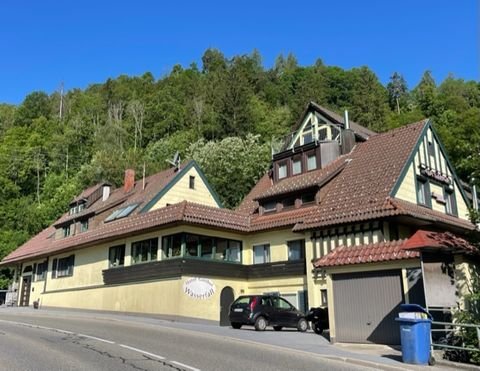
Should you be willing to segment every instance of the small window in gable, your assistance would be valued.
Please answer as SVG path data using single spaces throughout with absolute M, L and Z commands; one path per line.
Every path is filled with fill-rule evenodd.
M 191 189 L 195 189 L 195 176 L 190 176 L 189 179 L 189 188 Z
M 318 138 L 321 142 L 322 141 L 329 139 L 328 136 L 328 132 L 327 127 L 323 127 L 318 130 Z
M 434 145 L 432 141 L 428 141 L 428 154 L 429 156 L 433 156 L 434 158 L 435 154 L 435 150 Z
M 431 199 L 429 182 L 425 179 L 418 177 L 417 180 L 417 201 L 419 205 L 428 206 L 426 207 L 431 207 Z
M 458 216 L 457 206 L 456 203 L 455 194 L 453 190 L 446 188 L 445 187 L 444 191 L 445 209 L 446 213 L 451 215 Z
M 278 165 L 278 179 L 282 179 L 287 177 L 287 164 L 285 163 L 283 163 Z

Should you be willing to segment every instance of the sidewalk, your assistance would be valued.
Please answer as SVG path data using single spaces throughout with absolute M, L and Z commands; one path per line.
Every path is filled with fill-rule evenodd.
M 260 332 L 255 331 L 252 327 L 244 327 L 240 330 L 235 330 L 229 327 L 220 327 L 215 322 L 188 318 L 169 318 L 157 315 L 133 314 L 71 309 L 47 308 L 36 310 L 30 308 L 8 307 L 2 306 L 0 310 L 0 318 L 5 315 L 11 316 L 50 317 L 59 317 L 69 318 L 77 317 L 115 321 L 121 321 L 193 331 L 216 336 L 227 337 L 231 340 L 259 344 L 281 350 L 286 348 L 301 353 L 305 352 L 315 354 L 319 356 L 361 366 L 385 370 L 442 370 L 464 368 L 475 370 L 480 370 L 480 368 L 439 360 L 436 366 L 431 367 L 408 365 L 401 362 L 401 351 L 397 348 L 380 345 L 348 344 L 330 344 L 327 339 L 312 332 L 300 333 L 295 330 L 284 330 L 279 332 L 271 330 Z

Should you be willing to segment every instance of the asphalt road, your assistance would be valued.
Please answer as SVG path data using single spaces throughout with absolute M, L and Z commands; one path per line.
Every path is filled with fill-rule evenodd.
M 250 342 L 219 335 L 203 333 L 182 328 L 175 328 L 148 323 L 123 321 L 106 318 L 90 318 L 86 316 L 61 316 L 43 315 L 40 311 L 33 314 L 25 313 L 11 315 L 5 312 L 0 313 L 0 370 L 120 370 L 183 370 L 187 371 L 210 370 L 367 370 L 365 367 L 330 360 L 314 354 Z

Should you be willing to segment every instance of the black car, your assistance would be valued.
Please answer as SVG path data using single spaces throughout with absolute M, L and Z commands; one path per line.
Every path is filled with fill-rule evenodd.
M 257 331 L 264 331 L 267 326 L 273 326 L 274 330 L 279 331 L 284 327 L 297 328 L 298 331 L 304 332 L 308 329 L 308 324 L 304 314 L 282 297 L 273 295 L 248 295 L 237 298 L 232 304 L 231 303 L 229 317 L 231 325 L 234 329 L 239 329 L 244 325 L 253 325 Z

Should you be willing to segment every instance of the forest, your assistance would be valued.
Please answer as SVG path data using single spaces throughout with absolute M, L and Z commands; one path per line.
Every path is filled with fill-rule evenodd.
M 480 175 L 480 82 L 466 81 L 451 75 L 438 84 L 426 70 L 415 87 L 409 87 L 399 71 L 393 71 L 389 83 L 384 87 L 374 72 L 366 66 L 347 70 L 336 66 L 326 66 L 320 58 L 311 66 L 300 66 L 293 54 L 279 55 L 271 68 L 264 67 L 260 53 L 255 50 L 250 54 L 227 57 L 215 49 L 207 49 L 201 59 L 201 66 L 193 63 L 187 68 L 177 65 L 167 74 L 157 79 L 149 71 L 140 76 L 119 76 L 83 89 L 60 90 L 51 94 L 40 91 L 31 92 L 20 105 L 0 104 L 0 259 L 51 223 L 66 211 L 72 198 L 84 188 L 105 179 L 118 186 L 122 184 L 125 168 L 134 168 L 138 174 L 152 174 L 169 166 L 166 161 L 178 150 L 182 159 L 196 159 L 223 201 L 225 207 L 234 208 L 269 166 L 272 146 L 288 134 L 309 100 L 341 113 L 348 108 L 351 119 L 377 132 L 384 131 L 429 117 L 440 135 L 459 176 L 465 181 L 475 181 Z M 0 288 L 5 288 L 9 278 L 9 270 L 3 269 L 0 276 Z

